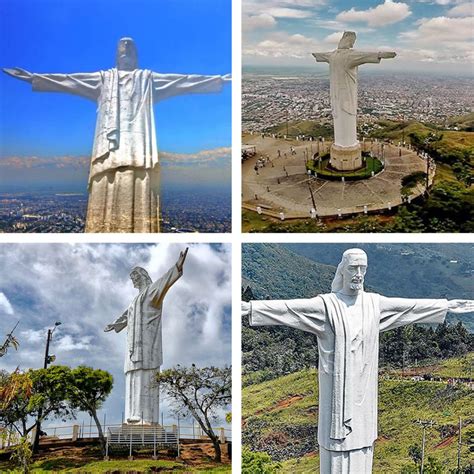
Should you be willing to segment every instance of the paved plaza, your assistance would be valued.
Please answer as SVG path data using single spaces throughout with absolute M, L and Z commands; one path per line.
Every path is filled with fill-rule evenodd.
M 321 147 L 321 154 L 329 151 L 331 142 L 288 140 L 255 134 L 245 134 L 242 140 L 243 146 L 249 145 L 255 146 L 256 154 L 242 163 L 242 202 L 245 209 L 256 211 L 259 206 L 262 213 L 279 218 L 282 211 L 285 218 L 303 218 L 310 217 L 314 199 L 318 216 L 323 217 L 342 215 L 351 215 L 364 212 L 364 206 L 370 212 L 396 207 L 405 200 L 401 193 L 401 179 L 405 176 L 418 171 L 426 172 L 426 160 L 408 148 L 390 144 L 384 145 L 384 170 L 373 177 L 357 181 L 331 181 L 308 176 L 305 163 L 307 157 L 311 157 Z M 382 156 L 380 142 L 366 142 L 363 143 L 363 151 L 372 151 L 378 157 Z M 421 183 L 411 189 L 410 200 L 425 192 L 425 183 Z M 430 185 L 434 175 L 433 167 L 430 171 Z

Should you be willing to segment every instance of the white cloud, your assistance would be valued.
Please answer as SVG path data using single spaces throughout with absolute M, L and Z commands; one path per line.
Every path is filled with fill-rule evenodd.
M 402 33 L 400 34 L 401 39 L 410 40 L 415 40 L 420 44 L 436 45 L 442 48 L 445 42 L 457 44 L 461 42 L 472 40 L 472 27 L 474 18 L 459 18 L 436 17 L 432 18 L 424 18 L 417 21 L 418 29 Z
M 474 15 L 474 4 L 472 3 L 462 3 L 450 9 L 446 14 L 450 17 L 473 17 Z
M 353 7 L 349 10 L 340 12 L 336 17 L 336 20 L 350 22 L 366 22 L 369 26 L 378 27 L 399 22 L 407 17 L 411 14 L 410 8 L 408 4 L 401 2 L 395 2 L 391 0 L 385 0 L 385 2 L 367 10 L 357 10 Z
M 326 47 L 328 45 L 323 45 L 312 38 L 299 34 L 289 34 L 285 32 L 276 32 L 270 35 L 264 40 L 254 45 L 249 45 L 243 49 L 243 54 L 247 56 L 258 56 L 278 58 L 286 57 L 289 58 L 307 58 L 311 61 L 311 53 Z
M 307 18 L 313 15 L 313 12 L 309 10 L 304 10 L 292 8 L 280 7 L 275 8 L 269 8 L 268 13 L 274 17 L 279 18 L 289 18 L 298 19 Z
M 242 22 L 242 28 L 247 31 L 272 28 L 276 25 L 276 21 L 274 17 L 267 13 L 263 13 L 258 15 L 243 15 Z
M 334 44 L 338 44 L 343 35 L 343 32 L 335 32 L 329 35 L 324 38 L 324 42 Z
M 3 292 L 0 292 L 0 314 L 4 313 L 8 315 L 13 315 L 14 313 L 13 308 L 10 302 L 6 296 Z
M 253 16 L 257 16 L 266 14 L 276 18 L 291 18 L 298 19 L 307 18 L 313 16 L 318 9 L 326 4 L 326 0 L 244 0 L 243 3 L 242 9 L 245 15 Z M 245 23 L 242 28 L 246 28 Z
M 400 49 L 400 59 L 411 58 L 419 58 L 420 61 L 426 61 L 444 63 L 449 63 L 470 64 L 474 57 L 474 53 L 472 47 L 472 30 L 473 18 L 460 18 L 437 17 L 433 18 L 426 18 L 420 19 L 417 23 L 417 29 L 400 33 L 400 39 L 403 45 Z

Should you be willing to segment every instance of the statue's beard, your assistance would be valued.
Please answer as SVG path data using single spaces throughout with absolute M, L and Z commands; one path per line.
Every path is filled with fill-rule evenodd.
M 363 290 L 363 285 L 364 281 L 363 278 L 359 277 L 355 276 L 357 277 L 352 278 L 350 285 L 351 290 L 359 291 Z

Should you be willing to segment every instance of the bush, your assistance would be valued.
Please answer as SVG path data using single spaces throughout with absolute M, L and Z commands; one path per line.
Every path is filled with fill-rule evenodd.
M 279 468 L 281 467 L 280 463 L 274 462 L 272 460 L 268 454 L 264 452 L 257 452 L 251 451 L 248 447 L 244 446 L 242 450 L 242 463 L 241 470 L 242 474 L 271 474 L 276 473 Z

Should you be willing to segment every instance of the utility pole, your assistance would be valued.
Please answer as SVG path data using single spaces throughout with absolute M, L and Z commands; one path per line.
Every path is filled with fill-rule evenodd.
M 49 363 L 53 362 L 55 360 L 55 356 L 49 356 L 49 349 L 52 336 L 57 326 L 61 325 L 61 322 L 56 322 L 52 329 L 48 329 L 44 360 L 43 367 L 45 369 L 47 369 Z M 33 445 L 32 450 L 34 454 L 38 451 L 39 441 L 41 429 L 41 424 L 42 410 L 43 409 L 39 408 L 38 413 L 35 429 L 35 437 L 33 441 Z
M 426 443 L 426 428 L 431 427 L 435 424 L 435 420 L 423 420 L 419 419 L 414 422 L 415 423 L 421 425 L 423 430 L 422 437 L 422 444 L 421 463 L 420 474 L 423 474 L 424 470 L 425 445 Z
M 462 434 L 461 436 L 462 428 L 462 420 L 460 416 L 459 418 L 458 441 L 457 460 L 457 473 L 461 473 L 461 456 L 462 438 Z

